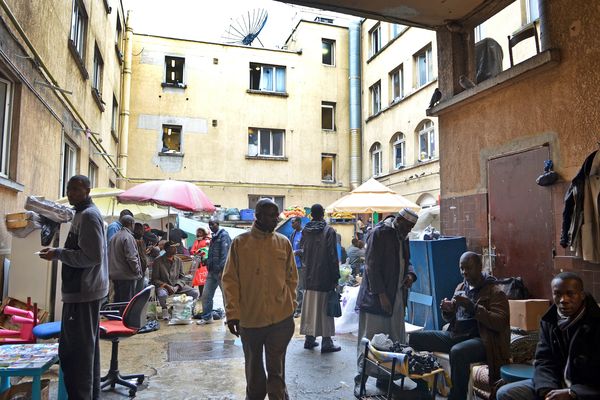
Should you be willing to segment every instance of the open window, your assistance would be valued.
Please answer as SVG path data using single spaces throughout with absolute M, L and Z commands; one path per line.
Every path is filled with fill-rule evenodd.
M 381 80 L 372 85 L 369 89 L 370 93 L 370 101 L 371 115 L 375 115 L 381 111 Z
M 336 128 L 335 123 L 335 103 L 329 102 L 322 102 L 321 111 L 322 109 L 322 130 L 335 131 Z
M 335 66 L 335 41 L 327 39 L 322 39 L 322 63 L 326 65 Z
M 321 179 L 323 182 L 332 183 L 336 182 L 335 169 L 335 158 L 336 158 L 334 154 L 321 154 L 321 167 L 322 165 Z
M 281 66 L 269 65 L 254 63 L 250 63 L 250 90 L 255 90 L 268 92 L 285 93 L 286 91 L 286 67 Z
M 372 56 L 376 54 L 380 51 L 382 46 L 381 39 L 381 26 L 378 22 L 369 32 L 370 52 L 370 56 Z
M 255 156 L 279 158 L 284 158 L 285 134 L 283 130 L 268 129 L 260 128 L 248 128 L 248 156 L 253 157 Z
M 184 82 L 184 76 L 185 58 L 179 57 L 169 56 L 165 56 L 165 80 L 162 86 L 167 86 L 185 88 L 186 86 Z
M 181 153 L 181 148 L 182 126 L 176 125 L 162 125 L 162 144 L 161 153 Z

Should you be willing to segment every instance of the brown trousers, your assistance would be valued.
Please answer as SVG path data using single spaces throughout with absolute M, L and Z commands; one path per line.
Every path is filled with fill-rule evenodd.
M 291 316 L 280 322 L 269 326 L 258 328 L 241 328 L 240 333 L 245 359 L 245 371 L 247 384 L 246 391 L 246 400 L 263 400 L 267 394 L 269 400 L 289 400 L 285 380 L 285 359 L 287 347 L 293 335 L 295 329 L 293 317 Z M 266 369 L 266 375 L 263 361 L 263 348 L 265 353 Z

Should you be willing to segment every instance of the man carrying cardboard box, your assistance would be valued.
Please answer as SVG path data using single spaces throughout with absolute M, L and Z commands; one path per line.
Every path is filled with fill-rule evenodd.
M 497 400 L 558 400 L 581 399 L 588 400 L 600 398 L 600 382 L 598 378 L 600 361 L 600 309 L 591 295 L 584 292 L 582 278 L 571 272 L 561 272 L 551 282 L 553 301 L 554 303 L 541 319 L 540 340 L 536 347 L 534 378 L 509 384 L 501 387 L 497 394 Z

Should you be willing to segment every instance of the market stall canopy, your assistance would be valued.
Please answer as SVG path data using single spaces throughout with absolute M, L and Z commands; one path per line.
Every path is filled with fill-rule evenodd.
M 385 213 L 397 212 L 404 208 L 408 208 L 417 211 L 421 208 L 418 205 L 398 194 L 373 178 L 371 178 L 349 194 L 337 200 L 326 208 L 326 212 L 330 213 L 335 212 L 366 213 L 380 212 Z
M 198 186 L 188 182 L 173 180 L 162 180 L 160 181 L 151 181 L 139 184 L 125 191 L 117 196 L 118 202 L 129 204 L 154 204 L 162 206 L 171 207 L 184 211 L 188 211 L 197 212 L 201 211 L 208 212 L 215 212 L 215 207 L 213 204 Z
M 90 196 L 100 211 L 103 218 L 117 218 L 123 209 L 128 209 L 133 213 L 135 220 L 149 221 L 164 218 L 168 216 L 168 211 L 151 204 L 145 205 L 138 205 L 134 204 L 128 205 L 118 203 L 116 196 L 124 192 L 123 190 L 114 188 L 102 187 L 100 188 L 92 188 L 90 191 Z M 57 200 L 58 204 L 68 204 L 68 198 L 64 197 Z

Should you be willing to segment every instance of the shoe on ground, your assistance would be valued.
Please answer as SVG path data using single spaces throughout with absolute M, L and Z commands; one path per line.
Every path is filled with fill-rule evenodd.
M 304 348 L 307 349 L 312 349 L 315 347 L 319 346 L 319 344 L 315 339 L 315 337 L 313 337 L 307 336 L 304 343 Z
M 321 349 L 321 353 L 329 353 L 341 351 L 341 346 L 336 346 L 332 344 L 328 346 L 323 346 Z
M 213 318 L 211 317 L 207 318 L 203 318 L 199 319 L 196 323 L 199 325 L 203 325 L 212 324 L 213 322 Z
M 169 320 L 170 318 L 169 313 L 167 309 L 163 309 L 162 312 L 162 319 L 165 320 Z

